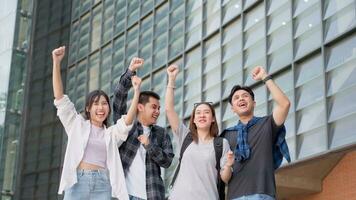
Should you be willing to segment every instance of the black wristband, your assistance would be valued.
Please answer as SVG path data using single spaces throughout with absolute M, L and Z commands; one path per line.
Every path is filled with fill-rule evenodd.
M 262 82 L 265 84 L 267 81 L 272 79 L 272 76 L 271 75 L 267 75 L 263 80 L 262 78 Z

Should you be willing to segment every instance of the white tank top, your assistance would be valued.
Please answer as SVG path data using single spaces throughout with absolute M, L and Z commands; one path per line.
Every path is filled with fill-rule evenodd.
M 91 125 L 91 130 L 86 148 L 84 152 L 84 155 L 82 161 L 99 166 L 105 168 L 106 168 L 106 164 L 107 156 L 105 139 L 104 135 L 105 133 L 104 128 L 97 127 L 93 125 Z

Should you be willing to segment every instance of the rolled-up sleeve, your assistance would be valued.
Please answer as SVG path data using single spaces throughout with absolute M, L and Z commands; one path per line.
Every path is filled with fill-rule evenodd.
M 57 100 L 56 98 L 54 101 L 54 105 L 56 106 L 57 110 L 57 115 L 59 118 L 65 129 L 67 134 L 71 133 L 70 132 L 71 127 L 73 124 L 78 114 L 75 108 L 73 103 L 72 103 L 67 95 L 64 95 L 62 98 Z
M 117 120 L 116 124 L 110 127 L 111 134 L 112 134 L 116 142 L 120 144 L 120 145 L 127 139 L 129 131 L 132 129 L 133 125 L 134 124 L 126 125 L 124 118 L 125 120 L 126 115 L 124 115 L 118 120 Z

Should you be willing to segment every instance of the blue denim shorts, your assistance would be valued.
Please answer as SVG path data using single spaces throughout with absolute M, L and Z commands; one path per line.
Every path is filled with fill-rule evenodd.
M 275 200 L 275 198 L 265 194 L 252 194 L 254 195 L 250 195 L 239 197 L 232 200 Z
M 101 170 L 103 169 L 95 170 L 85 170 L 81 169 L 77 171 L 77 183 L 75 184 L 64 192 L 64 200 L 111 200 L 111 190 L 110 179 L 109 181 L 107 170 Z

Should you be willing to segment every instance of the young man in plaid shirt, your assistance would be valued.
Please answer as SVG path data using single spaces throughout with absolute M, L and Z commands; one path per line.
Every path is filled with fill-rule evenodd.
M 131 200 L 139 200 L 143 199 L 152 200 L 161 200 L 165 199 L 165 190 L 163 181 L 161 177 L 160 167 L 167 168 L 169 167 L 174 156 L 171 140 L 169 136 L 162 127 L 155 125 L 160 113 L 160 99 L 159 95 L 151 91 L 141 91 L 137 111 L 137 118 L 132 129 L 129 133 L 127 140 L 123 143 L 119 149 L 125 175 L 128 192 Z M 131 77 L 136 74 L 136 70 L 143 65 L 143 59 L 137 58 L 133 58 L 128 69 L 121 75 L 120 80 L 115 89 L 114 94 L 114 103 L 113 107 L 114 115 L 114 121 L 120 118 L 120 116 L 126 113 L 126 104 L 128 91 L 131 87 Z

